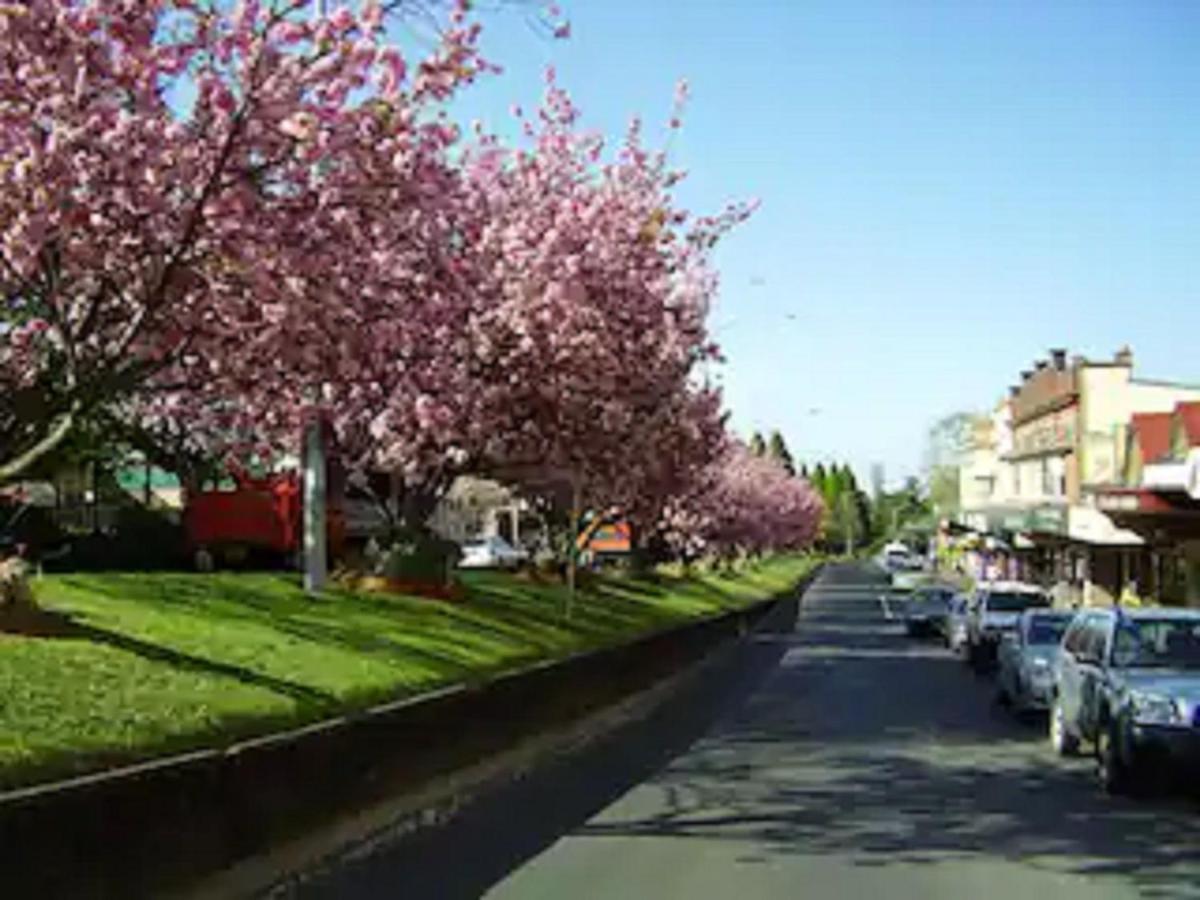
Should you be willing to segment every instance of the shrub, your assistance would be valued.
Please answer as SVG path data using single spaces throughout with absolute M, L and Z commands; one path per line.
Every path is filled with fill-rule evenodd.
M 86 570 L 153 570 L 186 567 L 188 563 L 183 527 L 167 515 L 135 505 L 119 508 L 112 532 L 99 532 L 70 538 L 68 551 L 59 557 L 47 558 L 46 569 L 53 571 Z
M 440 584 L 447 582 L 452 568 L 459 558 L 460 550 L 457 544 L 424 529 L 404 529 L 390 549 L 383 556 L 379 574 L 391 580 Z

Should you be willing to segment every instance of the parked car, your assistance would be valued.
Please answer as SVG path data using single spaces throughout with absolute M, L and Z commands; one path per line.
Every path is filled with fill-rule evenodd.
M 1003 634 L 1015 630 L 1020 613 L 1029 608 L 1047 608 L 1052 605 L 1049 597 L 1040 587 L 1016 582 L 990 582 L 977 589 L 970 603 L 967 620 L 966 661 L 978 671 L 990 668 L 995 664 L 998 645 Z
M 894 591 L 907 593 L 928 585 L 933 582 L 933 575 L 918 568 L 894 572 L 891 576 L 891 584 Z
M 954 589 L 946 585 L 933 584 L 916 588 L 904 605 L 904 620 L 907 633 L 913 636 L 933 634 L 940 634 L 944 627 L 944 622 L 948 615 L 951 601 L 955 595 Z
M 907 573 L 921 572 L 924 566 L 921 558 L 902 543 L 894 542 L 885 545 L 876 560 L 878 565 L 891 576 L 894 585 L 897 581 L 897 576 Z
M 1015 630 L 1003 638 L 998 649 L 997 697 L 1003 704 L 1008 705 L 1017 713 L 1048 709 L 1053 699 L 1055 671 L 1062 637 L 1076 614 L 1072 611 L 1050 610 L 1034 608 L 1021 613 Z
M 526 558 L 526 553 L 515 548 L 500 536 L 486 537 L 461 543 L 462 554 L 458 564 L 459 568 L 494 568 L 509 569 L 518 567 Z
M 1149 771 L 1161 771 L 1164 763 L 1200 766 L 1200 611 L 1160 608 L 1114 609 L 1082 611 L 1065 633 L 1056 674 L 1056 690 L 1050 718 L 1050 741 L 1057 752 L 1066 755 L 1077 751 L 1082 740 L 1092 743 L 1103 788 L 1117 794 L 1138 786 Z
M 942 633 L 945 644 L 955 655 L 964 652 L 967 639 L 967 624 L 970 598 L 964 594 L 956 594 L 951 600 L 949 604 L 946 617 L 942 625 Z

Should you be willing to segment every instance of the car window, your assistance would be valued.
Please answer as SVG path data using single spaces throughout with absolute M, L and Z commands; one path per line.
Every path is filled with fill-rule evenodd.
M 1042 594 L 1021 592 L 996 592 L 988 594 L 987 601 L 988 610 L 994 612 L 1017 612 L 1036 607 L 1048 607 L 1050 603 L 1048 597 Z
M 1035 616 L 1030 619 L 1026 635 L 1026 642 L 1031 645 L 1056 645 L 1062 640 L 1071 620 L 1069 616 Z
M 1063 645 L 1065 649 L 1073 655 L 1079 656 L 1082 650 L 1083 642 L 1084 637 L 1087 631 L 1087 621 L 1085 617 L 1079 617 L 1070 625 L 1064 638 Z
M 1174 618 L 1156 619 L 1122 619 L 1114 635 L 1113 664 L 1123 667 L 1200 668 L 1200 622 Z
M 1090 661 L 1103 661 L 1107 637 L 1107 622 L 1102 619 L 1092 619 L 1088 625 L 1082 645 L 1082 655 Z

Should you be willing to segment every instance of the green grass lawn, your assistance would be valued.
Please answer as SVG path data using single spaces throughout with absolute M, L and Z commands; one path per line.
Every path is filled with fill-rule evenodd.
M 70 619 L 61 635 L 34 637 L 0 633 L 0 787 L 9 787 L 175 751 L 213 745 L 317 719 L 334 712 L 495 673 L 534 661 L 619 642 L 637 634 L 709 615 L 782 592 L 798 581 L 813 563 L 802 557 L 778 557 L 742 567 L 736 574 L 659 575 L 655 578 L 600 577 L 580 592 L 570 621 L 563 619 L 563 586 L 531 583 L 501 573 L 466 573 L 469 598 L 458 603 L 332 590 L 313 600 L 303 594 L 298 577 L 284 574 L 78 574 L 45 577 L 34 586 L 41 606 Z

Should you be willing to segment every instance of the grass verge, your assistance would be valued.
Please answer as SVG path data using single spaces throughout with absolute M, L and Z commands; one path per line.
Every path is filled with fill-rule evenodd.
M 184 750 L 217 745 L 303 723 L 391 698 L 490 676 L 537 660 L 557 658 L 743 606 L 789 589 L 814 565 L 810 558 L 783 556 L 744 565 L 733 574 L 660 574 L 652 578 L 600 577 L 581 591 L 570 620 L 563 618 L 564 587 L 487 572 L 465 574 L 469 600 L 456 603 L 332 590 L 313 600 L 304 595 L 298 577 L 282 574 L 107 573 L 48 576 L 34 588 L 42 607 L 63 617 L 61 633 L 41 637 L 0 634 L 0 789 Z

